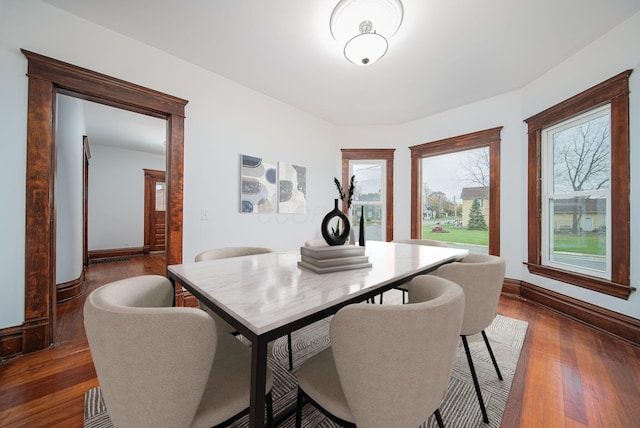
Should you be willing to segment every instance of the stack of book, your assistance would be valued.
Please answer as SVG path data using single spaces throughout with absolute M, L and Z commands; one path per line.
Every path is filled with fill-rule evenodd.
M 365 246 L 347 245 L 327 246 L 304 246 L 300 248 L 301 260 L 298 265 L 318 273 L 325 273 L 362 268 L 371 267 L 371 264 L 365 254 Z

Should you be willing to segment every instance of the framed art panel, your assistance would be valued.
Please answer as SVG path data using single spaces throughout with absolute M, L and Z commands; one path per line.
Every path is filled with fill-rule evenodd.
M 306 213 L 306 168 L 284 162 L 278 162 L 279 179 L 278 186 L 278 193 L 279 197 L 278 208 L 278 213 L 289 214 L 302 214 Z
M 275 213 L 277 206 L 277 165 L 275 161 L 266 161 L 262 158 L 245 155 L 241 155 L 241 178 L 240 176 L 241 188 L 240 209 L 242 213 Z

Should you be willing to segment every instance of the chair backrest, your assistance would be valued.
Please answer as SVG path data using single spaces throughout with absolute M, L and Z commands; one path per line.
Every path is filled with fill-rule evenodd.
M 445 242 L 435 240 L 425 239 L 398 239 L 391 242 L 396 243 L 400 243 L 416 245 L 432 246 L 443 247 L 448 247 L 448 244 Z
M 274 252 L 271 249 L 262 247 L 225 247 L 223 248 L 218 248 L 212 249 L 199 253 L 195 258 L 195 262 L 219 259 L 238 257 L 242 256 L 269 253 Z
M 495 317 L 498 304 L 504 281 L 506 264 L 504 260 L 497 256 L 471 253 L 460 261 L 444 265 L 431 274 L 448 279 L 460 285 L 465 292 L 465 313 L 461 331 L 461 335 L 472 335 L 480 332 L 490 325 Z
M 330 337 L 335 363 L 346 399 L 357 426 L 362 427 L 414 427 L 426 420 L 438 407 L 444 397 L 450 378 L 457 347 L 464 306 L 464 296 L 460 287 L 449 281 L 425 275 L 414 278 L 409 285 L 410 298 L 416 303 L 401 305 L 375 305 L 357 304 L 347 306 L 337 312 L 331 322 Z
M 191 425 L 203 395 L 209 376 L 216 348 L 217 340 L 215 324 L 209 315 L 199 309 L 172 307 L 174 289 L 169 280 L 161 276 L 147 275 L 112 282 L 97 289 L 88 296 L 84 306 L 84 324 L 90 348 L 107 411 L 115 427 L 186 427 Z

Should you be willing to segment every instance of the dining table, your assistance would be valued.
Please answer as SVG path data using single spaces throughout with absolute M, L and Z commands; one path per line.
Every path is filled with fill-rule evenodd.
M 299 265 L 301 249 L 174 265 L 168 266 L 168 276 L 175 287 L 182 286 L 231 325 L 251 343 L 251 381 L 249 419 L 249 427 L 263 427 L 264 423 L 265 394 L 267 371 L 267 344 L 278 338 L 333 314 L 346 305 L 365 302 L 384 292 L 409 281 L 416 276 L 430 272 L 442 265 L 465 257 L 469 251 L 464 249 L 372 241 L 366 241 L 364 251 L 371 266 L 324 273 L 318 273 Z

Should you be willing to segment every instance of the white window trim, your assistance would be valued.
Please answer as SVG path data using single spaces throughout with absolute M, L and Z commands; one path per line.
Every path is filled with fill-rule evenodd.
M 580 124 L 604 115 L 604 111 L 611 118 L 611 104 L 606 104 L 542 130 L 542 162 L 541 189 L 542 193 L 541 210 L 542 231 L 541 242 L 541 263 L 544 265 L 587 275 L 610 279 L 612 262 L 611 257 L 611 229 L 611 185 L 606 189 L 559 193 L 553 193 L 553 150 L 552 146 L 553 134 L 576 126 Z M 606 248 L 605 267 L 604 271 L 586 268 L 570 264 L 558 262 L 551 259 L 551 237 L 553 233 L 552 220 L 550 213 L 550 199 L 556 199 L 576 197 L 582 196 L 604 196 L 606 200 Z M 612 178 L 609 174 L 609 183 Z
M 355 160 L 349 160 L 349 178 L 354 174 L 353 169 L 353 165 L 376 164 L 381 166 L 381 173 L 380 177 L 381 189 L 381 201 L 352 201 L 352 206 L 357 204 L 362 205 L 380 206 L 380 210 L 382 214 L 381 225 L 381 241 L 386 242 L 386 226 L 387 222 L 386 209 L 386 197 L 387 193 L 386 184 L 386 178 L 387 170 L 386 172 L 387 162 L 383 159 L 359 159 Z M 350 218 L 351 224 L 355 224 L 355 220 L 359 218 L 359 213 L 354 214 L 358 218 Z

